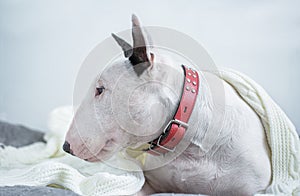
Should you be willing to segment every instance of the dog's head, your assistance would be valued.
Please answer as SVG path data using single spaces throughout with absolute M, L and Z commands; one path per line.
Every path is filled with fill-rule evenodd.
M 181 92 L 183 78 L 183 74 L 176 68 L 168 65 L 171 64 L 152 51 L 150 49 L 137 17 L 133 14 L 132 19 L 132 27 L 133 47 L 128 43 L 114 34 L 111 35 L 121 47 L 124 53 L 125 59 L 115 62 L 103 71 L 93 82 L 85 98 L 76 112 L 73 120 L 66 137 L 66 141 L 63 147 L 64 150 L 82 159 L 90 161 L 104 160 L 111 157 L 114 153 L 129 146 L 137 146 L 150 141 L 154 139 L 161 134 L 162 127 L 170 120 L 176 109 Z

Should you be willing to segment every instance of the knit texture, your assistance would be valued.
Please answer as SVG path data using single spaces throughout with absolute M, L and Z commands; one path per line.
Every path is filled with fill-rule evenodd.
M 299 137 L 294 126 L 286 115 L 267 93 L 264 89 L 250 78 L 236 71 L 227 69 L 217 71 L 215 74 L 231 85 L 244 100 L 244 101 L 248 103 L 261 119 L 262 123 L 264 127 L 271 153 L 272 179 L 271 185 L 266 189 L 266 194 L 283 195 L 300 195 L 300 146 Z
M 72 156 L 62 151 L 62 147 L 65 134 L 68 128 L 69 122 L 72 117 L 71 113 L 72 109 L 68 108 L 61 108 L 55 110 L 50 116 L 49 128 L 52 130 L 45 135 L 45 143 L 39 142 L 19 148 L 8 146 L 4 148 L 0 148 L 0 186 L 9 186 L 20 185 L 37 186 L 58 185 L 71 190 L 78 194 L 83 195 L 130 195 L 134 194 L 140 190 L 144 183 L 144 179 L 143 172 L 132 162 L 116 156 L 110 161 L 112 163 L 121 162 L 123 168 L 127 168 L 127 171 L 111 167 L 103 163 L 89 163 Z

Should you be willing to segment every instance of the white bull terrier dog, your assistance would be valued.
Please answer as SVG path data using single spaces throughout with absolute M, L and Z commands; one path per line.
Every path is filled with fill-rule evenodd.
M 132 26 L 133 47 L 122 39 L 113 34 L 112 36 L 122 48 L 126 59 L 115 62 L 96 78 L 76 113 L 66 136 L 66 141 L 63 147 L 65 151 L 87 161 L 94 162 L 108 159 L 121 150 L 130 147 L 136 147 L 144 144 L 151 143 L 150 147 L 144 152 L 148 154 L 144 165 L 155 165 L 159 159 L 166 163 L 160 166 L 144 172 L 146 182 L 139 195 L 168 192 L 213 195 L 251 195 L 265 190 L 271 181 L 271 174 L 270 153 L 263 127 L 259 117 L 231 86 L 212 74 L 197 71 L 183 67 L 177 62 L 173 62 L 150 50 L 137 17 L 132 15 Z M 208 83 L 205 77 L 211 77 L 224 85 L 224 105 L 215 104 L 212 97 Z M 213 136 L 210 150 L 204 152 L 201 147 L 205 134 Z M 220 126 L 221 132 L 217 129 L 208 129 L 210 121 Z M 223 121 L 212 119 L 213 114 Z

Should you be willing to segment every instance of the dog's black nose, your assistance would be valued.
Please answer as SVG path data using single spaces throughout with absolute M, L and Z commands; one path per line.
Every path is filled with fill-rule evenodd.
M 73 155 L 73 153 L 71 149 L 70 150 L 70 145 L 66 140 L 65 143 L 63 145 L 63 150 L 68 153 L 72 155 Z

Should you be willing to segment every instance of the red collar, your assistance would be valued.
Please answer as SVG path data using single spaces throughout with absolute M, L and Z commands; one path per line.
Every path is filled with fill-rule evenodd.
M 168 152 L 174 152 L 176 146 L 183 138 L 185 133 L 188 128 L 188 122 L 193 110 L 196 100 L 198 94 L 199 86 L 199 77 L 198 72 L 190 68 L 186 68 L 183 64 L 182 66 L 185 75 L 185 79 L 183 88 L 180 102 L 176 112 L 172 120 L 171 119 L 161 135 L 156 139 L 149 143 L 150 147 L 146 151 L 151 154 L 157 156 L 162 155 Z

